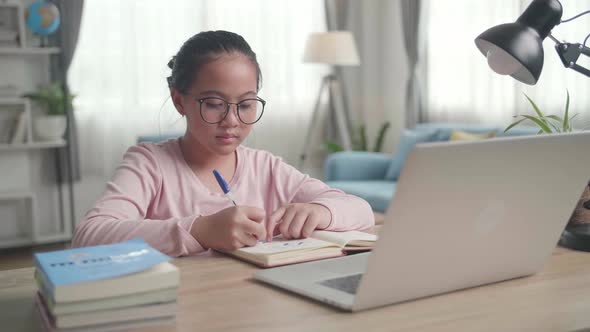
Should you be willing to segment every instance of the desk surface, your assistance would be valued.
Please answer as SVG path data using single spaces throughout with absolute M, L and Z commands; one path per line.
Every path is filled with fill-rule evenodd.
M 177 259 L 172 262 L 181 269 L 181 287 L 179 293 L 179 308 L 176 326 L 153 328 L 148 331 L 241 330 L 320 331 L 428 331 L 432 330 L 467 331 L 481 330 L 502 331 L 512 330 L 557 331 L 574 331 L 590 327 L 590 253 L 577 252 L 557 247 L 543 271 L 533 276 L 455 292 L 352 314 L 338 311 L 307 299 L 260 284 L 251 279 L 256 267 L 216 253 L 209 253 L 199 256 Z M 9 327 L 9 331 L 36 331 L 39 324 L 35 315 L 32 300 L 35 289 L 32 268 L 0 271 L 0 329 Z

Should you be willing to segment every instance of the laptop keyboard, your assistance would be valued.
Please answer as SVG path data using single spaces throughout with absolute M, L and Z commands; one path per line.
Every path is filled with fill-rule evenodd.
M 319 284 L 345 292 L 351 294 L 356 294 L 358 286 L 361 280 L 362 274 L 351 275 L 347 276 L 324 280 L 318 283 Z

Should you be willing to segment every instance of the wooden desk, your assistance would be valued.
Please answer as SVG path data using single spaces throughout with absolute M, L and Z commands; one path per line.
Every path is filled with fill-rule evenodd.
M 201 256 L 177 259 L 173 261 L 181 270 L 181 284 L 177 325 L 150 329 L 149 331 L 227 331 L 231 330 L 250 331 L 462 331 L 488 330 L 493 331 L 523 330 L 540 331 L 574 331 L 590 327 L 590 254 L 557 248 L 543 271 L 533 276 L 380 308 L 352 314 L 338 311 L 318 303 L 258 283 L 250 279 L 257 267 L 214 253 L 208 253 Z M 37 331 L 38 326 L 32 303 L 34 288 L 32 267 L 0 272 L 0 331 Z

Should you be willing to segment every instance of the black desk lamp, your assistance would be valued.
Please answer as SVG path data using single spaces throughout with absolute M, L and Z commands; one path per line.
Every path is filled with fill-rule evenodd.
M 488 61 L 489 66 L 496 72 L 503 75 L 509 75 L 521 82 L 531 85 L 536 84 L 542 71 L 544 56 L 542 42 L 547 36 L 556 43 L 555 48 L 564 66 L 590 77 L 590 70 L 577 64 L 577 61 L 581 55 L 590 56 L 590 48 L 586 47 L 590 34 L 585 39 L 582 44 L 561 42 L 551 35 L 551 30 L 559 24 L 571 21 L 583 15 L 590 13 L 590 10 L 579 14 L 567 20 L 561 20 L 563 10 L 561 3 L 557 0 L 533 0 L 516 22 L 498 25 L 486 30 L 475 39 L 475 44 Z M 560 244 L 566 247 L 579 250 L 590 251 L 590 223 L 566 227 L 560 239 Z M 585 209 L 590 209 L 590 200 L 582 204 Z

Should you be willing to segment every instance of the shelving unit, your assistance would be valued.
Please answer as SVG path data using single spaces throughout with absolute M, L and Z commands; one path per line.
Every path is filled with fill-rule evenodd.
M 61 168 L 65 167 L 58 156 L 58 149 L 67 147 L 68 142 L 64 140 L 54 141 L 38 141 L 33 133 L 33 119 L 43 111 L 34 107 L 29 100 L 18 96 L 22 93 L 36 90 L 38 85 L 50 83 L 49 71 L 50 57 L 60 54 L 60 49 L 56 47 L 36 47 L 31 44 L 24 25 L 24 7 L 32 1 L 26 0 L 0 0 L 0 10 L 8 8 L 17 15 L 18 41 L 15 45 L 0 45 L 0 84 L 8 84 L 19 88 L 15 96 L 0 96 L 0 135 L 7 126 L 3 126 L 2 121 L 15 121 L 13 116 L 18 116 L 20 112 L 24 113 L 26 135 L 16 143 L 0 141 L 0 249 L 4 248 L 33 245 L 52 242 L 65 241 L 71 238 L 73 224 L 64 211 L 68 208 L 74 210 L 70 191 L 70 201 L 66 200 L 63 191 L 65 187 L 72 191 L 71 178 L 68 184 L 61 183 Z
M 65 147 L 67 144 L 65 140 L 53 142 L 36 142 L 17 144 L 0 144 L 0 151 L 8 151 L 25 150 L 32 149 L 30 150 L 39 149 L 49 149 L 56 148 Z
M 0 55 L 46 55 L 57 54 L 60 52 L 59 48 L 51 47 L 42 48 L 40 47 L 29 47 L 25 48 L 17 47 L 0 47 Z
M 15 219 L 29 221 L 25 223 L 15 223 L 12 227 L 12 234 L 8 235 L 4 234 L 0 239 L 0 248 L 12 247 L 17 246 L 21 246 L 34 243 L 36 231 L 36 224 L 35 207 L 36 195 L 32 192 L 20 192 L 17 191 L 9 193 L 0 193 L 0 208 L 2 220 Z

